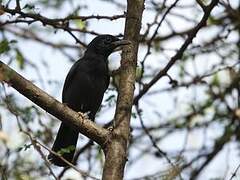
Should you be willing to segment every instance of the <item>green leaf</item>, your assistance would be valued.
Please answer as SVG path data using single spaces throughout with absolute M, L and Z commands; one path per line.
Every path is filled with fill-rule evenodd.
M 217 74 L 216 73 L 213 77 L 211 84 L 214 86 L 219 86 L 220 85 L 220 81 L 219 78 Z
M 135 120 L 137 118 L 137 114 L 133 112 L 131 114 L 131 118 L 132 116 Z
M 16 50 L 16 59 L 18 64 L 20 68 L 20 69 L 24 69 L 25 64 L 25 60 L 23 55 L 17 48 Z
M 0 42 L 0 54 L 4 53 L 10 50 L 9 42 L 5 39 L 4 40 Z
M 81 20 L 76 20 L 74 21 L 76 26 L 81 30 L 85 29 L 86 27 L 86 22 Z
M 19 147 L 17 150 L 17 152 L 19 152 L 23 150 L 25 151 L 29 149 L 32 145 L 33 144 L 24 144 L 24 146 Z
M 211 15 L 208 19 L 207 24 L 210 25 L 218 25 L 222 24 L 222 20 L 221 19 L 217 19 L 212 16 Z
M 162 46 L 161 47 L 160 41 L 156 41 L 154 44 L 154 49 L 157 53 L 158 52 L 160 51 Z
M 136 71 L 136 80 L 137 82 L 140 81 L 141 78 L 143 74 L 143 68 L 139 66 L 137 66 Z
M 24 122 L 27 123 L 32 122 L 34 119 L 35 115 L 33 111 L 32 107 L 25 107 L 27 108 L 23 108 L 19 109 L 20 114 L 21 112 L 21 117 Z
M 25 144 L 24 147 L 24 151 L 28 150 L 32 145 L 33 144 Z
M 101 147 L 99 145 L 97 148 L 98 150 L 96 155 L 96 159 L 101 160 L 102 160 L 103 155 L 101 149 Z
M 66 147 L 68 148 L 60 148 L 62 149 L 57 152 L 57 153 L 61 155 L 68 153 L 69 153 L 75 150 L 75 146 L 71 145 L 71 146 Z
M 31 10 L 35 9 L 35 5 L 33 4 L 27 4 L 22 8 L 25 9 Z
M 110 95 L 106 100 L 106 102 L 112 101 L 115 97 L 115 95 Z

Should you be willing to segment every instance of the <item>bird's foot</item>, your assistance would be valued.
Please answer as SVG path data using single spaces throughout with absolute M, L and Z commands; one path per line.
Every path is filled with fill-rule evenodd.
M 84 112 L 78 112 L 79 116 L 84 119 L 89 119 L 89 113 L 91 112 L 82 113 Z

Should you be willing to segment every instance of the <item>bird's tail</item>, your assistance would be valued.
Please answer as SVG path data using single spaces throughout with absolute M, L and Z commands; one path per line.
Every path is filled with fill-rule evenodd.
M 57 136 L 53 145 L 52 149 L 53 151 L 58 153 L 65 159 L 70 162 L 72 162 L 76 147 L 78 138 L 78 132 L 67 125 L 63 123 L 61 123 L 61 125 L 58 131 Z M 55 165 L 63 167 L 68 166 L 68 164 L 66 163 L 57 156 L 51 153 L 50 153 L 48 157 L 49 160 Z

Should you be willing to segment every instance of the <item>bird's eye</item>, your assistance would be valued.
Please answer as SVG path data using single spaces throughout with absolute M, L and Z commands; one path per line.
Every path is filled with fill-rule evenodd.
M 103 42 L 106 44 L 107 44 L 111 43 L 112 39 L 110 37 L 106 37 L 105 41 Z

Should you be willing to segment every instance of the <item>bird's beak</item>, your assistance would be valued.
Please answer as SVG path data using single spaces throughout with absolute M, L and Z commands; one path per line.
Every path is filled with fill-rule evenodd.
M 112 43 L 112 44 L 115 48 L 114 47 L 114 51 L 118 51 L 122 49 L 123 46 L 131 44 L 131 42 L 127 40 L 119 40 Z

